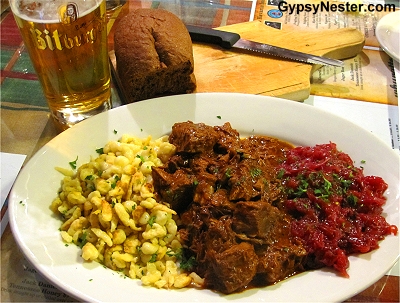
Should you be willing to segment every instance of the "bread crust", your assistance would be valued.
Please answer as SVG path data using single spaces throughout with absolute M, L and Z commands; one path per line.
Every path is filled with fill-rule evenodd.
M 196 85 L 193 69 L 194 65 L 192 43 L 190 36 L 183 22 L 175 15 L 165 10 L 157 9 L 143 9 L 135 10 L 122 18 L 117 25 L 114 36 L 114 44 L 118 75 L 127 99 L 127 103 L 164 95 L 188 93 L 195 91 Z

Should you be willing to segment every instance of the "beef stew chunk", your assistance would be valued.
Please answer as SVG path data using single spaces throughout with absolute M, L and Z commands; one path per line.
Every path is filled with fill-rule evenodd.
M 194 271 L 205 278 L 205 287 L 227 294 L 244 290 L 248 287 L 269 285 L 275 283 L 303 270 L 303 262 L 307 253 L 302 245 L 292 238 L 290 232 L 291 217 L 277 207 L 284 197 L 277 174 L 277 166 L 283 159 L 285 151 L 294 147 L 278 139 L 262 136 L 254 136 L 242 139 L 229 123 L 213 127 L 201 123 L 197 124 L 190 121 L 173 125 L 169 141 L 176 146 L 177 153 L 162 167 L 153 168 L 154 189 L 160 194 L 162 199 L 170 203 L 180 216 L 179 232 L 185 246 L 196 259 Z

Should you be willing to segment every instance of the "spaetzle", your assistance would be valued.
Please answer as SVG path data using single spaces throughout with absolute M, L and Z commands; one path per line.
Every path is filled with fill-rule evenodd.
M 134 279 L 141 279 L 142 284 L 159 288 L 182 288 L 192 284 L 202 284 L 202 279 L 194 273 L 183 272 L 179 267 L 177 256 L 182 246 L 177 230 L 177 225 L 175 221 L 176 212 L 170 208 L 168 204 L 156 200 L 154 193 L 151 167 L 162 165 L 175 151 L 175 147 L 169 143 L 167 135 L 154 141 L 150 136 L 144 139 L 124 134 L 119 141 L 110 141 L 103 148 L 98 150 L 99 156 L 80 166 L 76 172 L 62 168 L 56 169 L 64 174 L 61 190 L 51 205 L 51 210 L 63 219 L 60 229 L 63 242 L 78 244 L 82 249 L 82 258 L 88 261 L 95 261 Z

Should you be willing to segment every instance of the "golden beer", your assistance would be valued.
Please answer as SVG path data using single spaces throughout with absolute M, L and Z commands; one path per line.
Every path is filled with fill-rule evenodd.
M 27 0 L 10 0 L 10 4 L 24 41 L 25 46 L 28 51 L 40 81 L 52 115 L 58 127 L 65 129 L 84 119 L 111 108 L 110 93 L 110 73 L 108 57 L 106 15 L 106 5 L 105 0 L 75 0 L 71 2 L 46 0 L 31 2 L 23 2 Z M 94 2 L 87 7 L 83 7 L 91 1 Z

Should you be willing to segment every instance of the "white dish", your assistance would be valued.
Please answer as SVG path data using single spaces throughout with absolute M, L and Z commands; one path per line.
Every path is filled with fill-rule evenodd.
M 399 225 L 399 209 L 400 189 L 399 174 L 400 158 L 394 151 L 372 134 L 348 121 L 308 105 L 275 98 L 251 95 L 220 93 L 203 93 L 168 97 L 144 101 L 117 108 L 93 117 L 62 133 L 37 152 L 21 171 L 10 196 L 9 205 L 11 228 L 18 244 L 27 258 L 39 272 L 61 290 L 82 301 L 99 302 L 225 302 L 229 300 L 267 302 L 317 302 L 342 301 L 353 296 L 375 282 L 389 270 L 399 256 L 399 236 L 389 236 L 381 242 L 379 249 L 359 257 L 350 256 L 349 279 L 341 277 L 329 270 L 320 270 L 302 273 L 275 285 L 226 296 L 207 290 L 186 289 L 182 290 L 162 290 L 140 286 L 140 280 L 126 279 L 99 264 L 82 262 L 79 249 L 72 245 L 66 247 L 61 240 L 59 232 L 60 220 L 53 216 L 48 206 L 56 196 L 62 177 L 53 167 L 66 166 L 78 156 L 78 165 L 88 162 L 91 155 L 96 156 L 95 150 L 111 140 L 117 140 L 124 132 L 145 138 L 149 133 L 155 138 L 168 133 L 174 123 L 189 120 L 215 125 L 221 125 L 228 120 L 242 135 L 259 134 L 275 136 L 299 145 L 311 145 L 332 142 L 337 143 L 338 148 L 351 155 L 356 164 L 364 160 L 365 173 L 382 176 L 390 186 L 387 192 L 388 201 L 384 208 L 385 215 L 389 223 Z
M 379 43 L 384 51 L 390 56 L 397 61 L 400 62 L 400 11 L 396 11 L 388 14 L 381 18 L 378 22 L 375 33 Z

